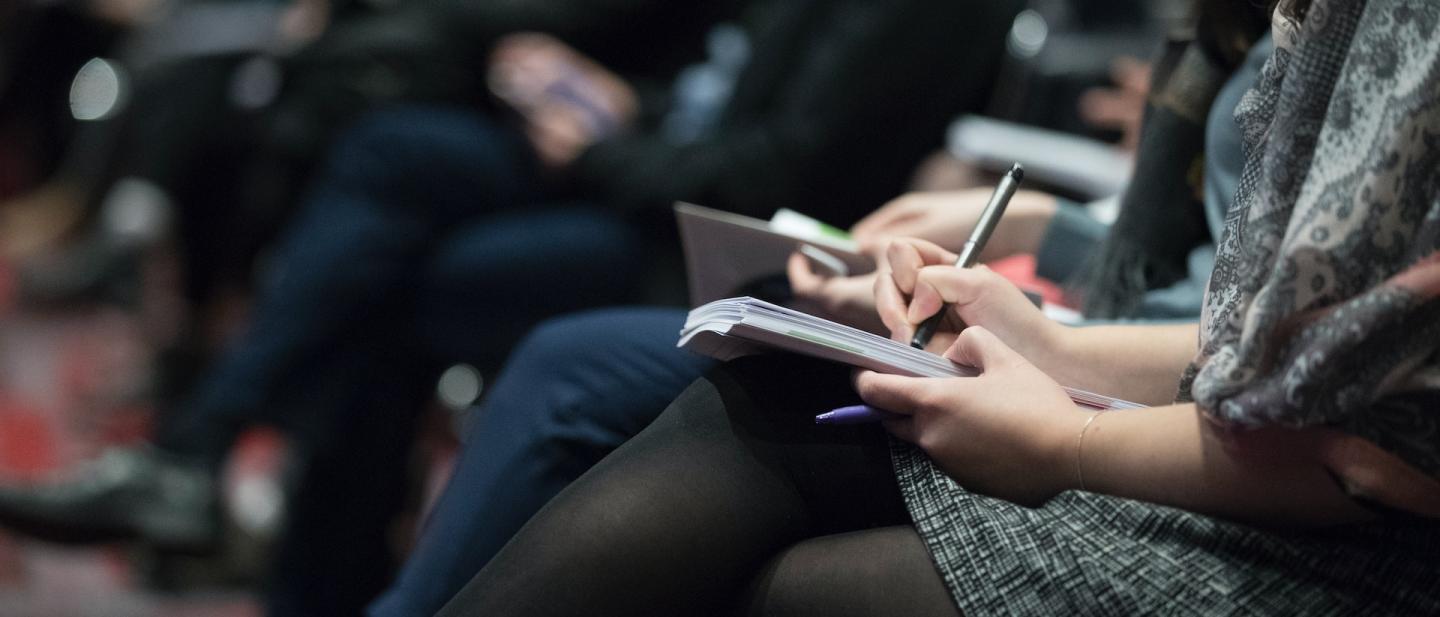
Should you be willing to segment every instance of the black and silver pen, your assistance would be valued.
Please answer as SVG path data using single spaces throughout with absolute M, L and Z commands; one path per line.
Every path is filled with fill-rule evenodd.
M 979 219 L 969 238 L 960 251 L 955 267 L 968 268 L 974 265 L 997 224 L 1010 200 L 1024 176 L 1024 169 L 1019 163 L 1015 163 L 1002 177 Z M 943 318 L 948 306 L 943 306 L 935 314 L 928 318 L 917 327 L 910 344 L 914 348 L 923 349 L 929 342 Z

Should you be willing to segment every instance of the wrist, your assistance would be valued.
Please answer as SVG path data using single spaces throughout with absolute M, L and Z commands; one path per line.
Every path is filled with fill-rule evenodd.
M 1047 470 L 1045 483 L 1046 499 L 1066 490 L 1084 489 L 1091 484 L 1085 473 L 1084 460 L 1085 446 L 1091 445 L 1088 441 L 1093 435 L 1097 422 L 1106 410 L 1095 410 L 1078 406 L 1072 403 L 1064 411 L 1055 414 L 1049 433 L 1043 466 Z
M 1073 482 L 1065 482 L 1067 487 L 1084 491 L 1093 491 L 1095 486 L 1094 479 L 1094 473 L 1090 473 L 1090 481 L 1087 482 L 1086 465 L 1086 441 L 1089 437 L 1092 450 L 1096 444 L 1100 430 L 1098 426 L 1102 416 L 1112 410 L 1108 409 L 1100 409 L 1088 412 L 1076 435 L 1073 459 Z
M 1030 328 L 1035 333 L 1030 339 L 1033 347 L 1021 354 L 1042 371 L 1063 385 L 1071 385 L 1067 379 L 1068 367 L 1073 366 L 1074 350 L 1078 345 L 1076 338 L 1076 328 L 1069 327 L 1052 320 L 1036 310 L 1036 318 Z

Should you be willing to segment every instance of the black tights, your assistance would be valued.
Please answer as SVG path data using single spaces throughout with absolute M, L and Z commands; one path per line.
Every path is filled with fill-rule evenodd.
M 813 415 L 855 401 L 844 367 L 786 356 L 769 356 L 733 361 L 693 384 L 649 427 L 555 498 L 441 611 L 441 615 L 876 615 L 957 615 L 957 611 L 910 522 L 890 466 L 886 438 L 879 426 L 821 427 L 813 423 Z

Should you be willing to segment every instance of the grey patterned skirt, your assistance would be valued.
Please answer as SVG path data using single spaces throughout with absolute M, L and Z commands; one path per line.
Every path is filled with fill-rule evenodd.
M 1079 491 L 1067 491 L 1035 510 L 963 490 L 913 447 L 897 443 L 892 449 L 892 461 L 910 513 L 956 603 L 965 615 L 1036 614 L 1130 615 L 1141 614 L 1272 615 L 1440 614 L 1440 525 L 1429 521 L 1396 520 L 1311 532 L 1265 531 L 1163 506 Z

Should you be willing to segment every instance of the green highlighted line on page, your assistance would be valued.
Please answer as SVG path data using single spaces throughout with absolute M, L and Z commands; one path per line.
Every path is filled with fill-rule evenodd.
M 829 347 L 861 355 L 869 355 L 863 349 L 823 338 L 814 334 L 797 330 L 788 330 L 785 335 L 791 336 Z

